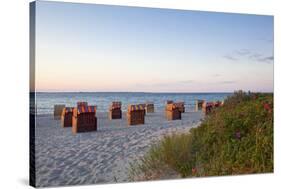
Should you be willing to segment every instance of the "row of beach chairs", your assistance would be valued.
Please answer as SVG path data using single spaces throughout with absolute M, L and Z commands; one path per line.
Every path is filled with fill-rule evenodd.
M 88 105 L 88 102 L 77 102 L 77 107 L 65 107 L 65 105 L 54 105 L 54 119 L 61 119 L 61 123 L 62 127 L 72 127 L 72 131 L 74 134 L 80 132 L 97 131 L 97 119 L 96 114 L 97 110 L 97 106 Z M 141 104 L 129 105 L 127 111 L 127 121 L 128 125 L 136 125 L 145 124 L 145 114 L 154 112 L 154 103 L 147 103 L 145 104 Z M 185 106 L 184 102 L 176 102 L 168 100 L 165 107 L 165 115 L 167 120 L 177 120 L 181 119 L 181 114 L 185 112 Z M 224 104 L 221 102 L 207 102 L 203 100 L 196 100 L 196 111 L 202 110 L 206 115 L 210 113 L 214 108 Z M 112 102 L 109 108 L 108 114 L 109 120 L 118 119 L 122 119 L 122 106 L 121 102 Z

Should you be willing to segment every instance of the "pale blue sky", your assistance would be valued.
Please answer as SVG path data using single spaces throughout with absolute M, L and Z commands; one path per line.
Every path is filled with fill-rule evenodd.
M 143 8 L 55 2 L 37 1 L 36 12 L 36 87 L 38 91 L 133 91 L 156 92 L 232 92 L 237 89 L 272 92 L 273 88 L 273 16 L 217 13 L 179 10 Z

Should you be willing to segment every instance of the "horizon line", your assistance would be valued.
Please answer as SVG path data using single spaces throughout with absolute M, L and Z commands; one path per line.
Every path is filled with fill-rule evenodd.
M 226 91 L 219 91 L 211 92 L 213 91 L 208 92 L 204 91 L 206 92 L 191 91 L 193 92 L 175 92 L 177 91 L 169 92 L 161 91 L 157 92 L 139 91 L 36 91 L 34 92 L 36 93 L 156 93 L 154 94 L 161 93 L 183 93 L 181 94 L 188 93 L 233 93 L 240 90 L 236 90 L 232 92 Z M 255 93 L 274 93 L 274 91 L 249 91 L 251 90 L 246 91 L 242 90 L 244 92 L 250 92 L 248 91 Z M 33 92 L 35 91 L 32 91 L 29 92 Z

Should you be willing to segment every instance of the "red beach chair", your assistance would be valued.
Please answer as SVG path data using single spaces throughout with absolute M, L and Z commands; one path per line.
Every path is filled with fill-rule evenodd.
M 73 122 L 72 131 L 75 135 L 75 133 L 83 132 L 96 131 L 97 129 L 97 125 L 96 110 L 96 106 L 80 106 L 76 108 L 75 108 L 73 112 L 73 117 L 72 124 Z
M 128 125 L 133 125 L 144 124 L 145 122 L 145 105 L 141 104 L 137 104 L 139 105 L 130 105 L 128 106 L 127 117 Z
M 122 119 L 122 113 L 121 106 L 121 102 L 112 102 L 112 103 L 109 108 L 109 118 L 110 120 L 115 119 Z
M 180 109 L 182 108 L 182 104 L 180 103 L 173 103 L 171 104 L 166 104 L 166 109 L 165 107 L 166 111 L 166 116 L 167 120 L 176 120 L 181 119 L 181 113 L 182 113 Z

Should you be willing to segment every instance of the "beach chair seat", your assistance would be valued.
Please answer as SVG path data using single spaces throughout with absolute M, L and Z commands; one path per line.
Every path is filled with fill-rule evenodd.
M 138 105 L 129 105 L 128 108 L 127 115 L 127 119 L 128 125 L 133 125 L 144 124 L 145 122 L 145 105 L 141 104 L 136 104 Z
M 115 119 L 122 119 L 122 111 L 121 106 L 122 106 L 121 102 L 112 102 L 112 103 L 109 108 L 109 118 L 110 120 Z
M 166 104 L 166 109 L 165 107 L 166 111 L 165 112 L 167 120 L 176 120 L 181 119 L 181 113 L 182 113 L 180 109 L 181 107 L 182 109 L 182 104 L 174 103 L 170 104 Z
M 72 127 L 72 123 L 73 109 L 75 108 L 71 107 L 65 107 L 63 110 L 61 117 L 61 125 L 63 128 L 66 127 Z
M 97 107 L 95 106 L 78 106 L 80 107 L 74 108 L 73 112 L 72 127 L 72 132 L 75 134 L 81 132 L 85 132 L 96 131 L 97 129 L 97 122 L 96 111 Z
M 61 118 L 62 112 L 65 107 L 65 105 L 63 104 L 58 104 L 54 105 L 54 119 L 60 120 L 59 119 Z

